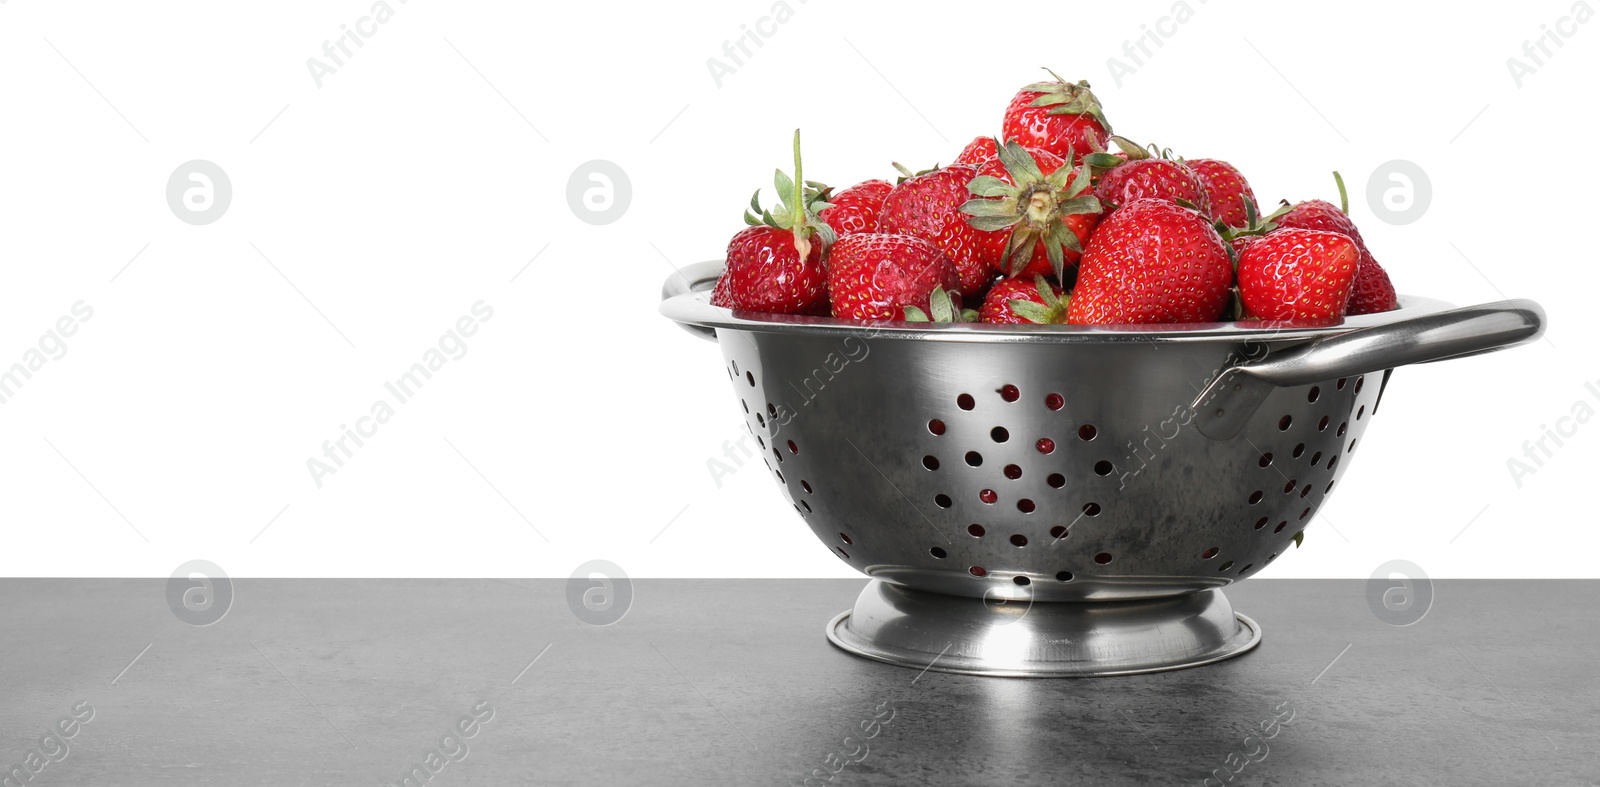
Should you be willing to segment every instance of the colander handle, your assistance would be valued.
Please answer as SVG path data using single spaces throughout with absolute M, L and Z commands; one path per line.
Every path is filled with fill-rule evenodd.
M 1349 377 L 1410 364 L 1430 362 L 1504 349 L 1533 341 L 1544 333 L 1545 312 L 1534 300 L 1515 299 L 1445 311 L 1379 326 L 1353 331 L 1273 354 L 1261 361 L 1226 368 L 1194 401 L 1195 423 L 1202 434 L 1217 441 L 1236 436 L 1270 393 L 1277 388 L 1311 384 L 1339 377 Z
M 663 286 L 661 297 L 663 301 L 699 290 L 708 289 L 721 277 L 725 263 L 719 260 L 712 260 L 685 266 L 667 278 Z M 714 342 L 718 340 L 715 330 L 707 327 L 680 323 L 681 327 L 693 334 Z

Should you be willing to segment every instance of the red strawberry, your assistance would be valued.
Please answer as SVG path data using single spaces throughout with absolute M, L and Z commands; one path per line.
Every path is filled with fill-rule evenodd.
M 1077 283 L 1070 302 L 1069 322 L 1076 324 L 1115 324 L 1205 322 L 1218 320 L 1227 304 L 1234 269 L 1225 244 L 1207 218 L 1194 211 L 1161 199 L 1142 199 L 1129 202 L 1103 221 L 1092 237 L 1079 266 Z
M 1043 149 L 1064 159 L 1072 159 L 1103 148 L 1111 127 L 1087 81 L 1070 83 L 1046 69 L 1055 80 L 1029 84 L 1016 94 L 1007 107 L 1003 118 L 1001 139 L 1015 140 L 1025 147 Z
M 1068 302 L 1061 289 L 1051 284 L 1041 275 L 1030 281 L 1020 278 L 1002 279 L 992 287 L 978 313 L 980 322 L 1003 324 L 1065 324 Z
M 1346 310 L 1347 314 L 1354 315 L 1383 312 L 1399 308 L 1396 292 L 1387 273 L 1367 250 L 1362 255 Z
M 1336 232 L 1347 236 L 1361 248 L 1366 248 L 1359 231 L 1348 215 L 1337 206 L 1320 199 L 1300 202 L 1295 204 L 1276 218 L 1271 219 L 1273 226 L 1280 229 L 1300 229 Z
M 781 200 L 776 216 L 759 206 L 759 189 L 751 199 L 752 212 L 745 213 L 745 222 L 751 225 L 734 236 L 727 249 L 725 270 L 712 292 L 712 304 L 727 308 L 769 313 L 826 314 L 828 309 L 827 272 L 822 260 L 834 237 L 833 230 L 817 218 L 816 211 L 827 207 L 817 194 L 806 189 L 802 176 L 799 133 L 796 129 L 793 146 L 796 175 L 791 179 L 781 171 L 775 172 L 775 186 Z
M 857 233 L 875 231 L 878 217 L 884 200 L 894 186 L 886 181 L 875 179 L 859 183 L 829 196 L 827 202 L 832 206 L 820 211 L 819 215 L 835 232 L 840 237 Z
M 1013 140 L 1000 148 L 998 155 L 977 168 L 978 176 L 967 187 L 975 198 L 962 206 L 961 211 L 971 216 L 967 223 L 986 232 L 983 256 L 994 267 L 1009 276 L 1028 279 L 1049 273 L 1061 278 L 1066 266 L 1076 264 L 1098 219 L 1100 204 L 1089 192 L 1090 172 L 1086 166 L 1075 171 L 1062 159 L 1044 150 L 1025 150 Z
M 1278 229 L 1247 245 L 1239 260 L 1238 277 L 1240 296 L 1247 313 L 1266 320 L 1323 320 L 1341 317 L 1351 293 L 1360 261 L 1360 251 L 1351 237 L 1335 232 L 1298 229 Z
M 991 137 L 979 136 L 967 145 L 956 158 L 954 163 L 959 164 L 979 165 L 997 155 L 996 141 Z
M 1360 254 L 1360 267 L 1357 272 L 1356 283 L 1346 308 L 1347 314 L 1361 314 L 1388 311 L 1399 307 L 1393 286 L 1386 272 L 1371 254 L 1354 222 L 1349 218 L 1347 193 L 1341 176 L 1335 171 L 1334 176 L 1340 193 L 1341 205 L 1337 206 L 1322 200 L 1311 200 L 1297 203 L 1279 216 L 1271 217 L 1272 225 L 1281 228 L 1292 228 L 1331 231 L 1347 235 L 1356 245 Z
M 1350 315 L 1382 312 L 1399 308 L 1393 285 L 1386 272 L 1373 256 L 1354 223 L 1342 209 L 1323 200 L 1308 200 L 1282 209 L 1277 213 L 1266 218 L 1261 226 L 1264 230 L 1281 229 L 1296 229 L 1335 232 L 1349 237 L 1357 247 L 1360 257 L 1355 284 L 1345 310 Z M 1234 238 L 1235 249 L 1240 250 L 1239 243 L 1251 237 L 1247 235 Z
M 1129 160 L 1103 173 L 1095 187 L 1095 193 L 1104 205 L 1105 212 L 1143 198 L 1155 198 L 1177 203 L 1181 200 L 1209 218 L 1212 208 L 1204 185 L 1196 172 L 1181 161 L 1148 157 L 1140 158 L 1129 150 Z
M 1255 197 L 1248 183 L 1238 169 L 1224 161 L 1208 159 L 1190 159 L 1185 162 L 1199 177 L 1210 204 L 1213 217 L 1224 222 L 1228 227 L 1243 227 L 1247 222 L 1245 201 L 1255 202 Z
M 727 248 L 727 266 L 712 293 L 712 304 L 726 308 L 776 314 L 826 314 L 828 310 L 827 269 L 823 262 L 823 245 L 812 243 L 803 263 L 797 252 L 792 231 L 765 226 L 746 227 L 735 235 Z
M 830 250 L 828 280 L 833 316 L 862 320 L 903 320 L 908 305 L 929 312 L 932 292 L 940 287 L 952 292 L 960 286 L 959 274 L 944 254 L 931 242 L 914 236 L 877 233 L 860 233 L 840 239 Z M 959 309 L 960 295 L 952 294 L 954 305 Z
M 969 200 L 968 184 L 976 175 L 976 168 L 969 165 L 951 165 L 908 178 L 896 186 L 886 198 L 878 220 L 877 233 L 912 235 L 929 241 L 942 251 L 960 275 L 960 294 L 969 298 L 978 299 L 994 278 L 994 270 L 982 255 L 987 233 L 971 227 L 959 209 Z

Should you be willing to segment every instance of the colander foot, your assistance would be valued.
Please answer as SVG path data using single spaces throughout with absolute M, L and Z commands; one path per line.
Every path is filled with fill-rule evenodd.
M 827 626 L 827 636 L 835 646 L 859 656 L 914 669 L 978 675 L 1021 677 L 1092 677 L 1155 672 L 1209 664 L 1247 652 L 1260 642 L 1260 629 L 1252 619 L 1234 612 L 1221 590 L 1207 590 L 1159 599 L 1131 601 L 1055 602 L 1002 601 L 951 596 L 874 580 L 864 589 L 853 609 L 836 616 Z

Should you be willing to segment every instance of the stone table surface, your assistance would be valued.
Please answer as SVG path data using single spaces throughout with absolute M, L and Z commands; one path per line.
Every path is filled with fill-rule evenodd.
M 611 626 L 593 626 L 574 615 L 566 580 L 336 580 L 234 579 L 227 615 L 208 627 L 185 622 L 169 607 L 167 579 L 0 579 L 0 767 L 19 785 L 398 785 L 414 765 L 413 784 L 916 785 L 1198 783 L 1219 773 L 1231 784 L 1600 784 L 1599 581 L 1435 580 L 1429 614 L 1407 628 L 1384 623 L 1369 607 L 1365 581 L 1254 579 L 1226 591 L 1236 608 L 1263 626 L 1264 642 L 1250 654 L 1211 666 L 1135 677 L 1029 680 L 928 673 L 856 659 L 828 645 L 822 627 L 862 589 L 863 580 L 635 580 L 628 614 Z

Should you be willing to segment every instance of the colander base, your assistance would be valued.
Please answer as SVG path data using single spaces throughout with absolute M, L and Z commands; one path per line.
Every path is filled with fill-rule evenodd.
M 1153 600 L 1086 602 L 1038 602 L 967 598 L 919 590 L 875 579 L 863 591 L 853 608 L 835 617 L 827 626 L 827 636 L 834 645 L 854 655 L 913 669 L 977 675 L 1019 677 L 1094 677 L 1158 672 L 1208 664 L 1245 653 L 1260 643 L 1260 628 L 1252 619 L 1234 612 L 1222 591 L 1213 589 Z

